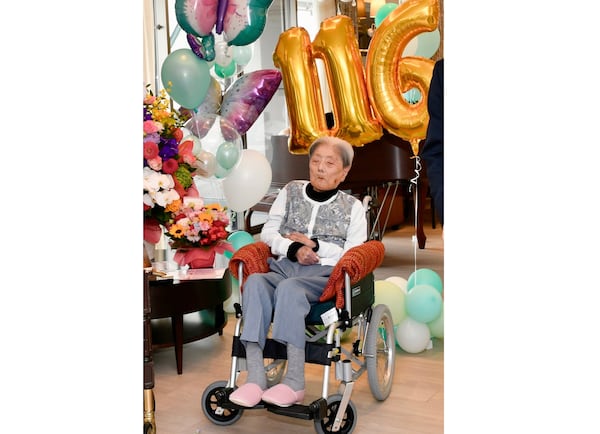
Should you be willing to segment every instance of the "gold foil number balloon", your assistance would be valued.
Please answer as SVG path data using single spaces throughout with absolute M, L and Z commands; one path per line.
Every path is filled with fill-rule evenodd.
M 438 27 L 439 17 L 439 0 L 408 0 L 392 11 L 380 24 L 376 30 L 370 44 L 366 64 L 366 78 L 369 98 L 377 119 L 389 132 L 410 142 L 415 155 L 419 153 L 418 145 L 420 140 L 425 139 L 429 116 L 427 110 L 427 97 L 434 64 L 433 60 L 417 57 L 401 57 L 409 41 L 420 33 L 433 31 Z M 416 104 L 409 104 L 401 95 L 412 88 L 417 88 L 424 97 Z
M 312 44 L 306 29 L 296 27 L 289 29 L 281 34 L 273 56 L 274 64 L 281 70 L 290 121 L 290 133 L 289 150 L 295 154 L 305 154 L 313 141 L 318 137 L 325 135 L 337 136 L 346 140 L 354 146 L 360 146 L 378 139 L 382 136 L 382 128 L 371 110 L 357 38 L 354 32 L 351 19 L 343 14 L 324 20 Z M 334 125 L 331 129 L 327 128 L 318 73 L 315 60 L 320 59 L 324 62 L 333 109 Z

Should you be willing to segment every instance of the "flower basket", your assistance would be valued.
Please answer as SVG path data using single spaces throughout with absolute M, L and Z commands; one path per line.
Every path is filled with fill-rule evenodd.
M 213 268 L 215 259 L 217 253 L 222 254 L 226 251 L 234 252 L 231 243 L 221 242 L 217 244 L 209 247 L 188 247 L 178 248 L 175 253 L 173 259 L 179 266 L 183 266 L 188 265 L 191 269 L 208 268 Z
M 208 268 L 213 268 L 216 255 L 215 248 L 204 248 L 198 247 L 196 248 L 189 248 L 177 249 L 174 255 L 173 260 L 180 266 L 188 265 L 191 269 Z

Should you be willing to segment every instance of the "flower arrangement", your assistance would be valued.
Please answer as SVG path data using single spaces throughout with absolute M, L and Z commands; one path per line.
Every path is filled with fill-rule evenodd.
M 217 203 L 209 204 L 205 205 L 203 199 L 198 197 L 184 197 L 183 201 L 176 201 L 180 206 L 173 210 L 173 221 L 168 226 L 168 236 L 172 239 L 171 246 L 175 248 L 182 248 L 214 245 L 226 240 L 229 234 L 225 228 L 229 223 L 229 218 L 224 207 Z
M 170 103 L 164 88 L 156 97 L 148 89 L 144 101 L 143 143 L 144 163 L 143 172 L 144 184 L 143 202 L 144 206 L 144 239 L 151 243 L 157 243 L 163 232 L 161 225 L 166 229 L 165 235 L 171 239 L 171 248 L 216 247 L 229 250 L 226 240 L 228 233 L 225 228 L 229 225 L 229 218 L 225 208 L 218 204 L 210 204 L 206 205 L 196 189 L 193 178 L 200 164 L 193 152 L 194 141 L 185 139 L 182 128 L 188 117 L 170 108 Z

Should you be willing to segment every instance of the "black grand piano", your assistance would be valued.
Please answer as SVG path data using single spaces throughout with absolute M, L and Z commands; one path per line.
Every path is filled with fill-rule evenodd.
M 419 248 L 425 249 L 426 237 L 423 228 L 423 205 L 426 198 L 428 186 L 424 168 L 420 169 L 418 177 L 411 189 L 411 180 L 417 176 L 415 170 L 416 160 L 413 156 L 410 143 L 384 130 L 384 135 L 378 140 L 354 149 L 355 155 L 352 168 L 340 188 L 344 190 L 350 190 L 352 194 L 362 199 L 368 195 L 371 199 L 369 210 L 370 238 L 381 239 L 386 228 L 388 219 L 393 208 L 393 202 L 400 197 L 405 207 L 412 206 L 412 212 L 415 216 L 417 237 Z M 251 218 L 254 211 L 268 212 L 278 190 L 293 179 L 309 179 L 308 156 L 292 154 L 288 149 L 288 135 L 274 135 L 271 140 L 272 150 L 271 166 L 272 170 L 272 190 L 245 214 L 245 230 L 252 234 L 258 233 L 263 225 L 251 225 Z M 415 199 L 417 206 L 415 212 Z

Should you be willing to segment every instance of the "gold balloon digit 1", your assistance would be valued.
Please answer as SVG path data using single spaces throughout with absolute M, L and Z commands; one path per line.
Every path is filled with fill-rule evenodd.
M 357 39 L 351 18 L 345 15 L 338 15 L 324 20 L 321 24 L 320 30 L 313 41 L 314 56 L 322 59 L 326 68 L 329 88 L 331 96 L 335 126 L 334 130 L 336 136 L 344 139 L 355 146 L 362 146 L 380 138 L 383 134 L 381 126 L 371 111 L 365 79 L 365 75 Z
M 421 57 L 401 57 L 405 48 L 412 38 L 419 33 L 433 31 L 438 27 L 439 17 L 439 0 L 409 0 L 392 11 L 380 24 L 376 30 L 370 44 L 366 65 L 366 78 L 369 97 L 377 119 L 392 134 L 411 142 L 415 156 L 418 152 L 418 142 L 425 137 L 429 118 L 426 104 L 430 81 L 435 61 Z M 412 105 L 405 101 L 401 94 L 415 86 L 423 96 L 417 104 Z
M 289 151 L 294 154 L 306 154 L 310 145 L 317 137 L 329 134 L 326 123 L 318 75 L 312 52 L 310 40 L 308 33 L 304 28 L 294 27 L 283 32 L 280 36 L 273 55 L 273 62 L 281 71 L 291 130 L 288 145 Z
M 344 15 L 324 19 L 312 45 L 306 29 L 295 27 L 287 30 L 281 34 L 273 55 L 274 65 L 281 70 L 290 121 L 289 151 L 298 154 L 306 154 L 310 145 L 318 136 L 331 135 L 343 138 L 356 147 L 381 138 L 382 128 L 371 110 L 358 43 L 350 18 Z M 327 75 L 327 81 L 333 107 L 334 125 L 331 129 L 327 128 L 318 73 L 315 58 L 323 61 Z

